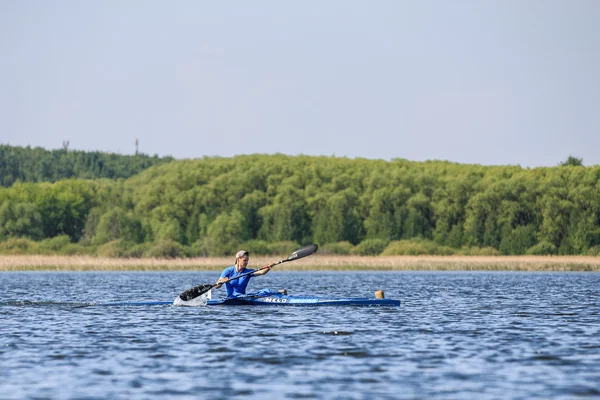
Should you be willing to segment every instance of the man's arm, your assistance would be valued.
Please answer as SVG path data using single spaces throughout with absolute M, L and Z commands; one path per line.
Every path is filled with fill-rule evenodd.
M 253 276 L 257 276 L 266 275 L 275 264 L 276 263 L 272 263 L 268 265 L 267 264 L 266 268 L 258 270 L 253 273 Z

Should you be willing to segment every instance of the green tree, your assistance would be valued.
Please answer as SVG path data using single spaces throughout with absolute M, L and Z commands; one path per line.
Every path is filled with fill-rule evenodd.
M 324 200 L 324 205 L 317 213 L 313 221 L 314 240 L 319 243 L 334 243 L 343 241 L 347 241 L 354 244 L 358 244 L 362 238 L 363 234 L 362 221 L 358 211 L 358 206 L 359 202 L 358 195 L 351 189 L 345 189 Z
M 248 239 L 247 232 L 244 228 L 246 223 L 242 214 L 238 210 L 231 213 L 222 213 L 209 225 L 207 235 L 205 239 L 207 248 L 210 256 L 221 256 L 234 254 L 237 248 L 240 244 Z
M 559 164 L 561 166 L 583 166 L 583 158 L 578 158 L 571 155 L 569 155 L 567 159 Z
M 51 185 L 44 184 L 41 191 L 36 199 L 36 204 L 42 217 L 44 237 L 49 238 L 63 234 L 68 235 L 72 241 L 77 241 L 81 238 L 89 210 L 92 208 L 92 199 L 93 193 L 91 189 L 91 184 L 84 181 L 68 180 L 70 181 L 61 181 Z
M 125 242 L 130 243 L 142 243 L 144 240 L 144 233 L 141 222 L 134 216 L 125 212 L 120 208 L 116 207 L 101 216 L 97 228 L 95 238 L 95 243 L 102 244 L 115 240 L 121 239 Z
M 27 203 L 14 203 L 11 201 L 5 201 L 0 207 L 0 241 L 12 237 L 26 237 L 32 239 L 37 240 L 42 238 L 42 223 L 40 214 L 35 204 Z
M 259 238 L 270 242 L 291 241 L 303 243 L 311 239 L 311 219 L 308 212 L 308 206 L 300 190 L 290 186 L 283 186 L 271 204 L 263 207 L 258 211 L 264 222 L 258 233 Z
M 528 249 L 537 244 L 536 233 L 536 228 L 534 224 L 526 226 L 519 226 L 503 234 L 499 247 L 500 253 L 507 255 L 521 255 L 526 253 Z
M 371 239 L 379 239 L 388 241 L 394 238 L 394 233 L 397 229 L 395 222 L 393 199 L 391 193 L 387 190 L 383 188 L 375 190 L 370 196 L 364 196 L 363 200 L 368 206 L 368 215 L 364 221 L 364 225 L 366 233 L 366 238 Z

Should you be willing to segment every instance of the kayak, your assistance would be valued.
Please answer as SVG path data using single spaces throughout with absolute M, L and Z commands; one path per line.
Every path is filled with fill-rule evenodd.
M 279 294 L 274 294 L 266 297 L 238 297 L 221 299 L 209 300 L 206 305 L 211 306 L 221 305 L 224 306 L 237 306 L 241 305 L 262 306 L 400 306 L 400 300 L 369 298 L 345 298 L 327 297 L 305 296 L 295 296 Z
M 400 306 L 400 300 L 372 298 L 346 298 L 328 297 L 306 296 L 295 296 L 279 294 L 275 294 L 264 297 L 249 296 L 208 300 L 205 304 L 198 305 L 217 306 L 389 306 Z M 173 301 L 144 301 L 142 302 L 123 302 L 97 303 L 93 305 L 108 306 L 143 306 L 166 305 L 174 305 Z M 176 305 L 192 305 L 192 302 L 182 302 L 177 298 L 175 301 Z

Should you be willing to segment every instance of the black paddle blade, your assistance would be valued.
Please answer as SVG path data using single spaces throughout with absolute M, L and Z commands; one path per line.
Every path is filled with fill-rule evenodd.
M 206 284 L 204 285 L 200 285 L 182 292 L 179 296 L 180 299 L 184 301 L 189 301 L 202 295 L 206 293 L 212 289 L 215 286 L 210 284 Z
M 311 244 L 293 252 L 288 258 L 287 261 L 291 261 L 293 260 L 302 258 L 313 254 L 317 251 L 319 245 L 315 244 Z

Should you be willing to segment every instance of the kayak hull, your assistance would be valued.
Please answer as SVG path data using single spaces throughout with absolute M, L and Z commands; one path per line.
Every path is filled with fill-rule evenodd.
M 173 301 L 153 301 L 131 302 L 91 303 L 88 305 L 105 306 L 146 306 L 169 305 L 198 306 L 196 305 L 221 306 L 378 306 L 395 307 L 400 306 L 400 300 L 368 298 L 347 298 L 304 296 L 293 296 L 277 294 L 259 297 L 257 296 L 246 296 L 230 298 L 209 300 L 206 304 L 204 301 L 194 305 L 193 301 L 184 302 L 177 298 Z
M 400 300 L 368 298 L 343 298 L 327 297 L 305 296 L 294 296 L 279 294 L 276 294 L 264 297 L 251 297 L 253 296 L 210 300 L 207 303 L 208 306 L 237 306 L 241 305 L 260 306 L 389 306 L 400 306 Z

